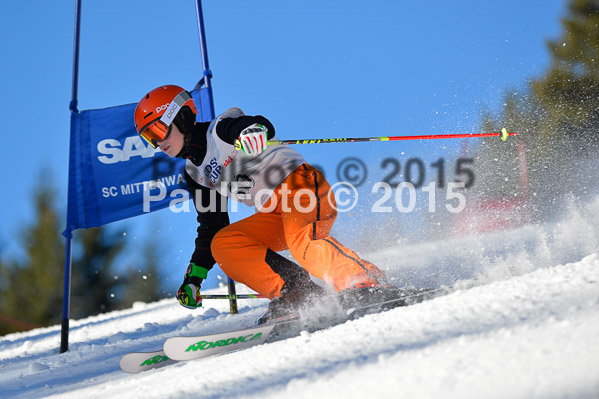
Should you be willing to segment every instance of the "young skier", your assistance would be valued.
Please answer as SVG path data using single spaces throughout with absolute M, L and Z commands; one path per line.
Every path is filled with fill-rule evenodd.
M 267 146 L 267 141 L 275 137 L 275 127 L 264 116 L 246 116 L 239 108 L 231 108 L 211 122 L 196 122 L 197 109 L 189 93 L 179 86 L 167 85 L 156 88 L 145 95 L 136 107 L 134 119 L 137 132 L 155 148 L 159 147 L 167 156 L 186 158 L 185 179 L 197 210 L 199 226 L 194 251 L 177 294 L 178 301 L 187 308 L 197 308 L 203 305 L 199 288 L 216 261 L 229 277 L 244 284 L 272 300 L 269 306 L 268 317 L 277 317 L 294 312 L 311 301 L 324 295 L 326 291 L 309 279 L 311 275 L 323 280 L 339 293 L 340 302 L 347 304 L 388 299 L 397 296 L 397 288 L 388 284 L 383 271 L 360 257 L 329 235 L 336 216 L 334 196 L 329 185 L 322 174 L 305 162 L 300 154 L 288 146 Z M 257 208 L 257 213 L 230 225 L 225 196 Z M 277 253 L 288 249 L 300 266 Z

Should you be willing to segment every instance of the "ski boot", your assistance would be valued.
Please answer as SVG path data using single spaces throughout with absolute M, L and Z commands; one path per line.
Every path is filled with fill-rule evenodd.
M 403 306 L 407 305 L 406 301 L 402 299 L 402 290 L 386 282 L 378 283 L 367 282 L 354 285 L 350 288 L 343 290 L 338 293 L 339 302 L 341 306 L 351 318 L 355 318 L 367 313 L 372 313 L 390 309 L 399 306 Z
M 308 308 L 311 304 L 326 294 L 325 290 L 310 280 L 295 284 L 289 283 L 285 283 L 278 296 L 272 299 L 266 312 L 255 321 L 257 325 L 273 322 L 278 322 L 299 319 L 299 311 L 304 308 Z

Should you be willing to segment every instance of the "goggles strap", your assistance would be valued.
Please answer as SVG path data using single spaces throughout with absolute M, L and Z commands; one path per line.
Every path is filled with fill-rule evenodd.
M 187 91 L 182 91 L 171 101 L 167 109 L 160 119 L 168 128 L 171 125 L 174 119 L 181 109 L 186 102 L 192 98 Z

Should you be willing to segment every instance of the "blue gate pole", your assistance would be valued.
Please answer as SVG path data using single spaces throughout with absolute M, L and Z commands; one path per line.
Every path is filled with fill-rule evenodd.
M 209 67 L 205 33 L 202 8 L 201 4 L 201 0 L 197 0 L 196 3 L 197 18 L 200 42 L 203 68 L 203 73 L 205 86 L 209 91 L 210 106 L 211 114 L 210 116 L 213 120 L 215 116 L 211 82 L 212 73 Z
M 203 75 L 204 84 L 209 94 L 210 118 L 215 119 L 213 96 L 211 81 L 212 73 L 209 67 L 205 33 L 201 0 L 197 0 L 196 5 L 197 17 L 202 59 Z M 234 296 L 236 293 L 235 282 L 229 277 L 227 277 L 229 295 Z M 229 299 L 230 305 L 230 312 L 233 314 L 238 314 L 237 299 Z
M 64 276 L 63 299 L 63 305 L 61 327 L 61 333 L 60 354 L 68 351 L 69 322 L 70 304 L 70 284 L 72 260 L 71 250 L 72 248 L 72 232 L 68 230 L 63 233 L 66 239 L 65 250 L 65 265 Z
M 61 333 L 60 354 L 68 351 L 69 326 L 70 308 L 71 279 L 72 261 L 72 230 L 68 227 L 63 234 L 66 238 L 65 249 L 65 267 L 64 276 L 63 299 L 63 304 L 61 328 Z M 80 39 L 81 13 L 81 0 L 76 0 L 75 21 L 75 32 L 74 45 L 72 91 L 71 101 L 69 107 L 71 114 L 71 131 L 74 125 L 72 122 L 77 116 L 78 112 L 77 106 L 78 88 L 79 55 Z

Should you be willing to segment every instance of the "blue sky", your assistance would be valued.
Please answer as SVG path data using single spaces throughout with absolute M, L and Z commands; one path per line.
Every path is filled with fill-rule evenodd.
M 480 112 L 486 108 L 498 112 L 506 89 L 525 90 L 527 81 L 540 76 L 550 63 L 545 41 L 559 37 L 559 19 L 565 15 L 565 0 L 525 1 L 383 1 L 277 1 L 205 0 L 203 5 L 210 65 L 213 77 L 215 107 L 218 113 L 234 105 L 251 114 L 263 114 L 273 121 L 281 138 L 347 137 L 479 132 Z M 4 187 L 0 202 L 2 213 L 0 247 L 6 254 L 19 255 L 18 241 L 24 226 L 32 222 L 32 194 L 43 170 L 50 171 L 60 194 L 61 209 L 66 213 L 67 170 L 75 3 L 38 1 L 1 2 L 4 20 L 0 28 L 1 76 L 0 111 L 5 124 L 4 153 L 1 159 Z M 113 0 L 83 1 L 79 94 L 79 110 L 137 102 L 147 91 L 161 84 L 177 84 L 191 89 L 202 74 L 194 1 Z M 369 181 L 378 181 L 390 172 L 380 162 L 390 156 L 404 162 L 409 157 L 418 157 L 429 164 L 440 157 L 449 160 L 458 157 L 461 144 L 457 139 L 423 143 L 380 143 L 307 146 L 298 148 L 307 160 L 322 167 L 333 183 L 337 164 L 347 157 L 359 157 L 369 165 Z M 150 230 L 162 251 L 163 274 L 171 281 L 179 281 L 193 248 L 195 215 L 161 212 L 116 223 L 114 227 L 123 230 L 130 249 L 122 264 L 136 264 L 136 244 L 146 239 Z M 337 227 L 341 238 L 351 239 L 352 233 Z

